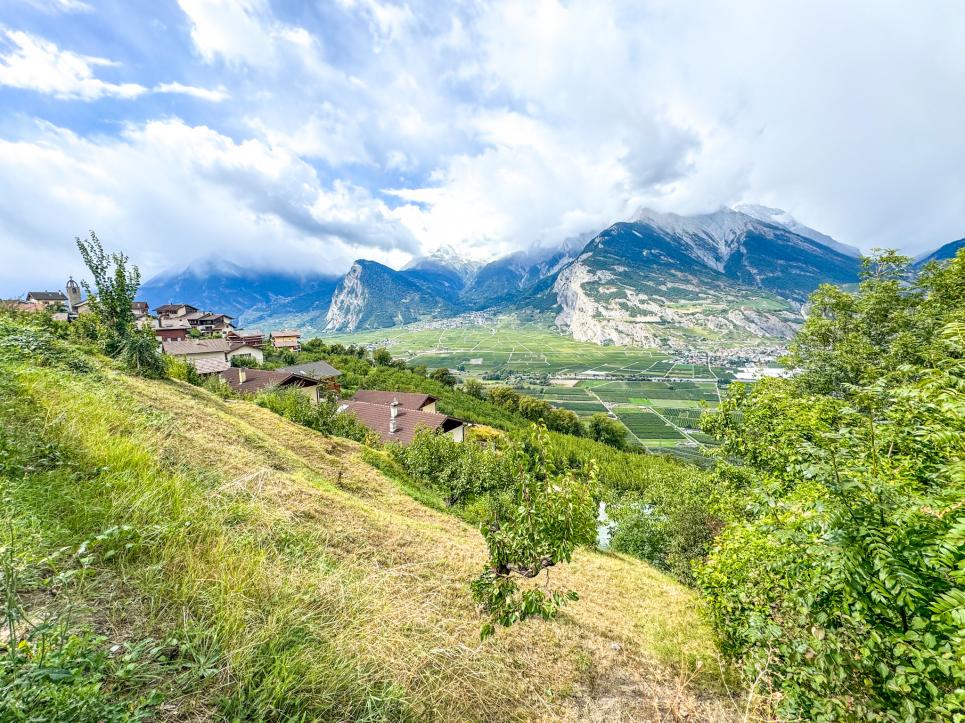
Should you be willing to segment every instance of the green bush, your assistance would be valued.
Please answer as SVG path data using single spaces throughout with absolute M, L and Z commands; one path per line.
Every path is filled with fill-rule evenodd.
M 737 661 L 783 720 L 961 720 L 965 704 L 965 341 L 965 308 L 948 300 L 965 297 L 965 252 L 945 268 L 933 269 L 910 288 L 902 285 L 908 271 L 888 255 L 884 274 L 868 274 L 856 294 L 814 306 L 794 354 L 803 371 L 795 380 L 764 380 L 748 390 L 738 385 L 704 427 L 722 441 L 718 473 L 744 480 L 742 513 L 733 517 L 696 575 L 725 653 Z

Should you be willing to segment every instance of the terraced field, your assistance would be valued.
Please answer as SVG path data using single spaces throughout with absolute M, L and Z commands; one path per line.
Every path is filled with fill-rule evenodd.
M 386 347 L 397 358 L 432 368 L 447 367 L 475 377 L 496 380 L 511 376 L 520 391 L 585 417 L 597 413 L 611 413 L 628 428 L 630 441 L 655 451 L 668 452 L 699 461 L 701 448 L 714 442 L 698 430 L 700 415 L 720 403 L 720 387 L 733 379 L 733 370 L 702 364 L 682 363 L 657 350 L 600 346 L 579 342 L 555 333 L 544 320 L 525 320 L 515 316 L 490 317 L 468 316 L 449 320 L 333 337 L 325 341 Z
M 730 371 L 704 364 L 679 364 L 658 350 L 605 346 L 575 341 L 551 330 L 545 320 L 527 321 L 514 316 L 489 318 L 468 317 L 330 337 L 325 341 L 386 347 L 395 357 L 431 368 L 448 367 L 479 376 L 491 372 L 522 372 L 571 375 L 626 376 L 634 375 L 683 379 L 730 379 Z

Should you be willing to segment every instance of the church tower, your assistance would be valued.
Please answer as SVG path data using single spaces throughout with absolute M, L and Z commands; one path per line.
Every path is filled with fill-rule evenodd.
M 81 300 L 81 291 L 79 285 L 70 277 L 66 285 L 66 294 L 68 302 L 68 311 L 72 313 L 76 312 L 76 308 Z

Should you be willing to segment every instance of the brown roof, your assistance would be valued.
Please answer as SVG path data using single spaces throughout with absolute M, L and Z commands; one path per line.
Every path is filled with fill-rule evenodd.
M 205 313 L 200 318 L 201 321 L 215 321 L 219 319 L 233 319 L 235 318 L 225 314 L 215 313 Z
M 404 444 L 411 443 L 418 428 L 423 427 L 433 430 L 449 431 L 463 424 L 460 420 L 441 414 L 421 411 L 399 407 L 396 419 L 396 432 L 390 432 L 391 412 L 390 406 L 359 401 L 353 399 L 340 402 L 340 411 L 352 413 L 364 425 L 378 434 L 384 442 L 398 442 Z
M 164 313 L 177 311 L 182 307 L 192 310 L 197 311 L 196 307 L 194 307 L 188 304 L 166 304 L 156 307 L 155 311 L 159 313 Z
M 296 330 L 284 330 L 280 331 L 274 331 L 270 333 L 270 337 L 289 337 L 293 336 L 298 337 L 300 336 L 300 332 Z
M 190 339 L 182 341 L 167 341 L 162 343 L 163 353 L 171 355 L 188 355 L 215 352 L 227 352 L 230 348 L 230 344 L 227 340 L 221 339 Z
M 254 393 L 271 386 L 293 386 L 302 387 L 318 385 L 318 381 L 302 375 L 287 372 L 272 370 L 245 369 L 232 367 L 221 372 L 221 378 L 225 380 L 234 391 L 241 393 Z M 242 371 L 244 375 L 244 381 L 241 381 Z
M 386 391 L 366 390 L 359 389 L 353 396 L 353 400 L 357 401 L 383 405 L 390 405 L 395 399 L 403 409 L 420 410 L 427 405 L 437 401 L 437 398 L 427 394 Z
M 230 363 L 222 359 L 212 358 L 203 358 L 199 359 L 190 360 L 190 362 L 200 374 L 205 374 L 220 373 L 225 371 L 230 368 Z

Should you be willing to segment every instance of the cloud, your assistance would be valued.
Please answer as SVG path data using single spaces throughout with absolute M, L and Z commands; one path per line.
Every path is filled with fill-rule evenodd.
M 94 9 L 92 5 L 82 0 L 25 0 L 28 4 L 46 12 L 55 13 L 55 12 L 72 13 L 86 13 L 93 12 Z
M 218 102 L 230 97 L 224 88 L 213 90 L 189 86 L 176 82 L 162 83 L 152 88 L 136 83 L 113 83 L 95 77 L 95 69 L 99 67 L 117 67 L 121 64 L 105 58 L 83 55 L 60 49 L 55 43 L 21 31 L 10 30 L 0 26 L 0 40 L 5 38 L 8 52 L 0 56 L 0 85 L 48 94 L 60 99 L 92 101 L 105 97 L 133 99 L 150 92 L 183 94 L 210 101 Z
M 0 269 L 0 287 L 14 291 L 25 273 L 18 262 L 28 262 L 36 278 L 53 283 L 65 273 L 79 273 L 71 239 L 94 227 L 110 247 L 124 249 L 148 276 L 170 267 L 184 267 L 200 256 L 212 255 L 225 260 L 274 268 L 343 271 L 359 255 L 397 263 L 418 249 L 415 240 L 384 203 L 372 197 L 366 190 L 344 182 L 322 185 L 313 168 L 288 152 L 252 139 L 237 142 L 205 126 L 191 126 L 177 119 L 127 126 L 120 137 L 82 137 L 62 128 L 44 123 L 27 139 L 0 142 L 0 184 L 7 190 L 0 198 L 0 226 L 5 254 L 18 263 Z M 31 259 L 53 259 L 50 269 L 34 265 Z M 45 209 L 44 213 L 22 213 L 24 208 Z
M 8 153 L 27 152 L 32 162 L 0 177 L 17 202 L 0 200 L 0 244 L 32 248 L 99 223 L 125 239 L 145 235 L 144 264 L 163 265 L 162 234 L 192 239 L 175 247 L 169 265 L 184 265 L 188 255 L 232 254 L 295 267 L 325 259 L 337 266 L 363 254 L 396 261 L 446 243 L 480 257 L 555 241 L 626 218 L 640 205 L 688 214 L 746 201 L 784 208 L 803 222 L 862 248 L 896 246 L 915 252 L 965 234 L 965 136 L 958 127 L 965 102 L 965 54 L 960 52 L 965 10 L 950 0 L 907 6 L 886 3 L 869 14 L 861 7 L 821 0 L 803 6 L 765 1 L 672 0 L 456 0 L 443 6 L 428 0 L 353 0 L 306 4 L 248 0 L 179 0 L 178 5 L 98 15 L 96 28 L 53 13 L 38 21 L 44 37 L 0 26 L 0 84 L 67 99 L 127 98 L 138 102 L 100 104 L 93 113 L 69 114 L 16 93 L 0 129 Z M 109 47 L 102 59 L 62 49 L 69 42 L 73 48 Z M 35 117 L 57 123 L 25 130 Z
M 171 82 L 167 83 L 161 83 L 153 88 L 153 92 L 158 93 L 167 93 L 182 94 L 213 102 L 220 102 L 228 99 L 231 96 L 223 86 L 216 89 L 208 89 L 185 85 L 178 82 Z
M 61 50 L 53 43 L 25 32 L 0 28 L 0 40 L 5 39 L 8 52 L 0 56 L 0 85 L 36 91 L 53 95 L 58 98 L 92 100 L 106 96 L 134 98 L 148 91 L 144 86 L 136 83 L 112 83 L 94 77 L 95 67 L 116 66 L 115 62 L 105 59 Z

